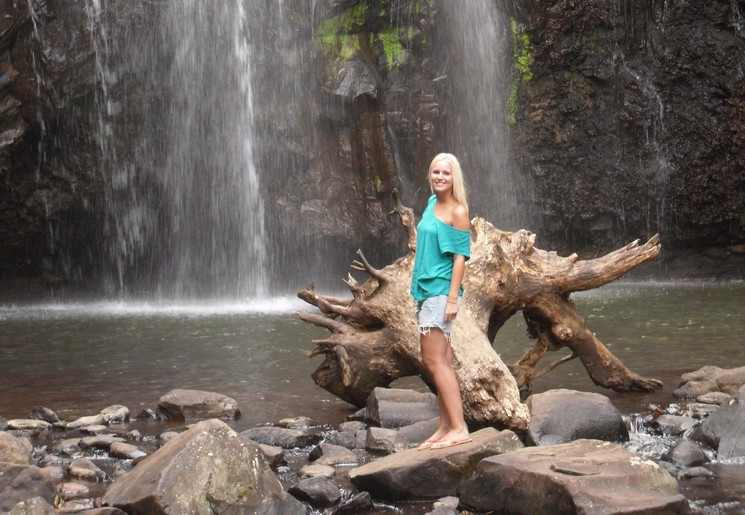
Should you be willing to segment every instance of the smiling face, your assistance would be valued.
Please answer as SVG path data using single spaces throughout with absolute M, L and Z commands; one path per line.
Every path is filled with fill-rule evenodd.
M 435 194 L 443 193 L 453 188 L 453 176 L 451 163 L 447 160 L 443 159 L 434 163 L 430 170 L 429 179 L 432 190 Z

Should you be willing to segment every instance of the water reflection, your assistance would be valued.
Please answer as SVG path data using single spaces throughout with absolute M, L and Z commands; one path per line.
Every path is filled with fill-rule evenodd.
M 24 417 L 36 404 L 53 408 L 63 417 L 88 415 L 116 402 L 127 405 L 133 413 L 155 406 L 159 397 L 174 388 L 192 388 L 219 392 L 236 398 L 243 412 L 238 429 L 291 416 L 306 415 L 321 423 L 338 423 L 355 409 L 315 385 L 310 376 L 323 358 L 307 359 L 305 353 L 312 348 L 311 340 L 326 337 L 326 331 L 300 322 L 294 313 L 307 307 L 296 299 L 280 298 L 241 304 L 198 303 L 174 305 L 106 303 L 17 306 L 0 306 L 0 367 L 3 379 L 0 415 L 7 418 Z M 729 368 L 745 365 L 745 284 L 633 284 L 617 284 L 575 296 L 575 300 L 589 327 L 632 371 L 665 380 L 665 390 L 652 394 L 616 394 L 595 386 L 577 360 L 556 369 L 536 382 L 536 391 L 559 387 L 602 392 L 626 413 L 638 410 L 640 405 L 668 400 L 682 372 L 710 364 Z M 506 363 L 516 360 L 531 344 L 520 316 L 511 319 L 498 335 L 494 345 Z M 420 379 L 409 378 L 396 383 L 423 388 Z M 544 359 L 563 357 L 564 350 Z

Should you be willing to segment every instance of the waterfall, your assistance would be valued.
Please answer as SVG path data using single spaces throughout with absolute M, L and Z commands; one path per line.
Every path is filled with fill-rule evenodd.
M 121 27 L 109 28 L 101 14 L 106 12 L 105 0 L 88 0 L 89 23 L 100 87 L 94 123 L 99 154 L 99 167 L 107 189 L 107 216 L 102 269 L 111 290 L 127 297 L 143 295 L 162 299 L 215 298 L 245 299 L 263 295 L 267 288 L 264 211 L 253 148 L 252 41 L 248 3 L 241 0 L 214 2 L 187 0 L 149 7 L 154 29 L 150 35 L 129 35 Z M 124 94 L 131 87 L 142 88 L 142 95 Z
M 448 148 L 443 150 L 455 154 L 463 165 L 468 191 L 471 214 L 482 216 L 504 230 L 523 228 L 533 229 L 529 205 L 532 201 L 531 189 L 524 178 L 520 177 L 509 144 L 508 97 L 515 81 L 521 80 L 513 70 L 511 43 L 511 20 L 495 2 L 480 1 L 442 2 L 444 34 L 443 59 L 448 65 L 445 71 L 452 90 L 450 111 L 445 119 Z

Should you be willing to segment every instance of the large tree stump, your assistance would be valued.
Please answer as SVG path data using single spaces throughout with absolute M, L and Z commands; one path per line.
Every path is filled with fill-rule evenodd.
M 597 259 L 580 261 L 576 255 L 564 257 L 534 247 L 535 235 L 525 230 L 510 232 L 501 231 L 477 216 L 471 223 L 471 259 L 467 262 L 462 306 L 454 323 L 452 338 L 455 371 L 460 383 L 466 419 L 472 426 L 495 425 L 520 431 L 526 428 L 529 415 L 520 397 L 519 390 L 529 391 L 533 380 L 569 359 L 579 358 L 596 384 L 619 391 L 650 391 L 662 387 L 661 381 L 642 377 L 628 370 L 588 329 L 569 297 L 572 292 L 596 288 L 614 280 L 644 262 L 656 258 L 660 250 L 657 235 L 641 246 L 635 242 Z M 318 295 L 311 286 L 297 295 L 319 309 L 320 313 L 298 313 L 304 321 L 326 328 L 332 333 L 327 339 L 314 341 L 315 348 L 308 356 L 325 355 L 325 360 L 312 375 L 315 383 L 356 406 L 363 406 L 374 387 L 388 385 L 397 378 L 419 374 L 432 389 L 433 383 L 421 361 L 414 305 L 409 293 L 416 243 L 416 227 L 413 211 L 401 205 L 395 192 L 396 212 L 408 234 L 409 253 L 382 269 L 374 269 L 359 250 L 352 269 L 368 272 L 369 278 L 361 285 L 350 274 L 346 280 L 353 297 L 348 299 Z M 521 310 L 536 344 L 508 369 L 491 345 L 504 322 Z M 572 353 L 540 370 L 535 369 L 545 353 L 567 347 Z

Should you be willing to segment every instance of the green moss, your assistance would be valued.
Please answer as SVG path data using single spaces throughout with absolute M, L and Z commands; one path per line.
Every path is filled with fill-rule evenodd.
M 325 20 L 315 31 L 314 38 L 324 50 L 336 59 L 346 60 L 352 57 L 360 48 L 359 41 L 356 34 L 364 25 L 367 9 L 366 5 L 360 3 L 347 9 L 336 16 Z
M 389 28 L 377 34 L 377 36 L 381 41 L 386 59 L 388 69 L 391 70 L 402 50 L 401 42 L 399 36 L 399 31 L 393 28 Z
M 514 76 L 507 101 L 507 112 L 506 121 L 509 126 L 514 125 L 516 121 L 516 113 L 520 84 L 527 84 L 532 78 L 532 71 L 530 67 L 530 63 L 532 58 L 532 49 L 529 37 L 522 26 L 519 26 L 515 19 L 511 19 L 510 26 L 512 36 L 513 48 L 513 62 Z

